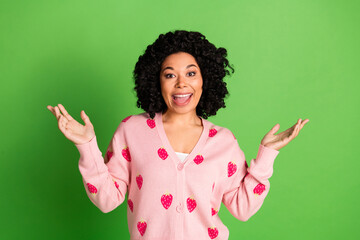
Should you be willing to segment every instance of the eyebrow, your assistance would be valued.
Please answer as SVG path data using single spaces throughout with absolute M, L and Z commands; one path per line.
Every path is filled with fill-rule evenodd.
M 196 65 L 192 64 L 191 64 L 187 66 L 186 69 L 192 67 L 190 66 L 198 67 Z M 175 70 L 171 67 L 167 67 L 163 69 L 162 72 L 166 70 L 167 69 Z

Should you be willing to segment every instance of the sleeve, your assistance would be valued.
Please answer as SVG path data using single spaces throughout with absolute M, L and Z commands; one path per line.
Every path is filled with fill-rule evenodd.
M 233 178 L 229 177 L 228 187 L 223 196 L 222 201 L 233 216 L 242 221 L 246 221 L 259 210 L 262 205 L 264 200 L 268 193 L 270 188 L 270 184 L 268 179 L 272 176 L 273 170 L 273 164 L 275 159 L 279 152 L 274 149 L 266 147 L 260 144 L 256 159 L 251 160 L 250 168 L 248 168 L 243 151 L 241 150 L 236 141 L 236 145 L 233 151 L 234 151 L 232 161 L 229 162 L 228 167 L 228 176 L 234 171 Z M 238 169 L 234 169 L 234 165 L 237 165 Z
M 120 205 L 124 201 L 129 182 L 130 170 L 130 154 L 126 145 L 123 122 L 118 127 L 113 135 L 104 157 L 98 147 L 96 136 L 89 142 L 84 144 L 75 144 L 79 151 L 80 155 L 79 164 L 79 168 L 87 195 L 93 204 L 97 206 L 104 213 L 110 212 Z

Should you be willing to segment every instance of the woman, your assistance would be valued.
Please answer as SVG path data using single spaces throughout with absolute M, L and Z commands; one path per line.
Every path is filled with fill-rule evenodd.
M 226 48 L 217 48 L 198 32 L 176 31 L 163 34 L 140 56 L 134 70 L 135 88 L 138 97 L 137 106 L 143 109 L 144 113 L 130 116 L 122 120 L 114 134 L 104 157 L 98 147 L 93 126 L 83 110 L 81 114 L 85 127 L 70 116 L 62 105 L 47 108 L 57 117 L 59 130 L 70 140 L 74 142 L 80 153 L 79 167 L 87 194 L 92 202 L 103 212 L 112 211 L 124 201 L 127 193 L 129 231 L 132 239 L 228 239 L 229 231 L 217 215 L 222 202 L 238 220 L 246 221 L 259 210 L 269 190 L 269 180 L 273 171 L 273 163 L 280 149 L 297 136 L 300 130 L 309 120 L 301 120 L 285 131 L 275 135 L 280 126 L 276 124 L 262 139 L 257 156 L 248 167 L 244 155 L 231 131 L 205 120 L 210 116 L 216 114 L 217 110 L 225 106 L 224 99 L 228 92 L 223 78 L 231 73 L 226 68 L 234 69 L 228 64 Z

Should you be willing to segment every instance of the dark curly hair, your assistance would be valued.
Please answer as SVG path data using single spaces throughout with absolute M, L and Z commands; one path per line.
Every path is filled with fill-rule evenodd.
M 227 57 L 227 50 L 224 48 L 217 48 L 207 40 L 205 36 L 198 32 L 181 30 L 176 30 L 173 32 L 169 32 L 165 34 L 160 34 L 154 43 L 148 46 L 144 54 L 140 56 L 133 72 L 133 76 L 135 81 L 135 85 L 134 89 L 137 94 L 137 107 L 143 109 L 149 114 L 151 118 L 154 118 L 156 112 L 160 112 L 166 110 L 167 106 L 161 94 L 160 77 L 161 66 L 166 57 L 174 53 L 181 52 L 185 52 L 191 54 L 195 59 L 200 68 L 203 80 L 203 89 L 202 94 L 196 109 L 197 115 L 205 119 L 212 115 L 216 115 L 217 110 L 221 108 L 226 108 L 224 98 L 229 94 L 223 79 L 226 75 L 231 75 L 227 68 L 230 68 L 234 74 L 234 68 L 230 66 Z

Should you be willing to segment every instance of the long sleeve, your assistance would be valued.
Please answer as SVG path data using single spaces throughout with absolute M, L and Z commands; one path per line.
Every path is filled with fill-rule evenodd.
M 110 212 L 120 205 L 124 201 L 129 182 L 130 168 L 130 163 L 131 159 L 129 150 L 126 145 L 124 130 L 124 123 L 121 123 L 116 130 L 111 140 L 104 157 L 98 147 L 96 136 L 89 142 L 84 144 L 75 144 L 79 151 L 80 155 L 79 164 L 79 168 L 87 195 L 92 202 L 104 213 Z
M 246 221 L 259 210 L 262 205 L 264 200 L 268 193 L 270 188 L 270 184 L 268 179 L 272 176 L 273 170 L 273 164 L 275 159 L 279 152 L 279 151 L 264 146 L 260 144 L 256 159 L 251 159 L 250 167 L 249 169 L 243 152 L 236 143 L 233 149 L 234 153 L 233 154 L 232 162 L 229 162 L 229 176 L 234 170 L 235 172 L 228 189 L 223 195 L 222 201 L 233 216 L 242 221 Z

